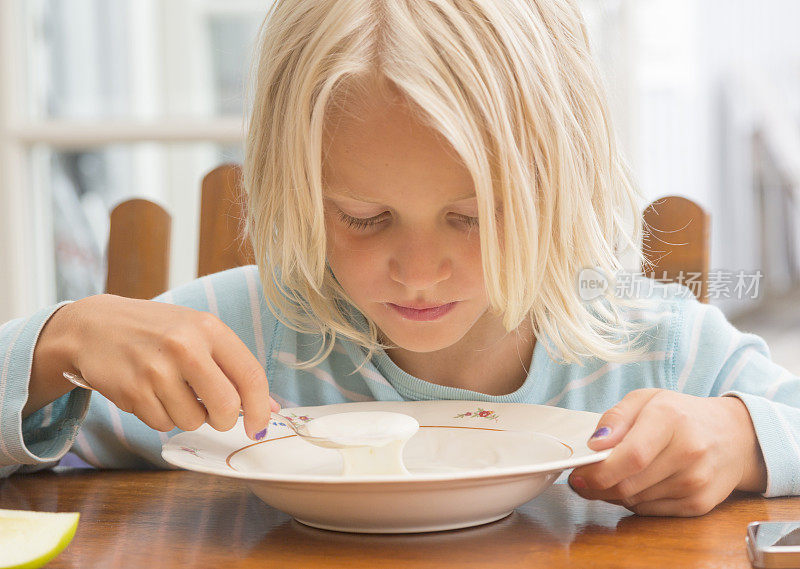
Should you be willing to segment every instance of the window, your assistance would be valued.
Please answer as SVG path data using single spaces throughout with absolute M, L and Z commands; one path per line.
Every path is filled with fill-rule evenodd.
M 242 161 L 243 94 L 252 48 L 270 0 L 0 0 L 0 128 L 0 159 L 3 187 L 0 193 L 0 239 L 4 245 L 0 260 L 8 269 L 0 286 L 0 322 L 58 300 L 81 297 L 103 290 L 109 210 L 129 197 L 145 197 L 161 203 L 173 215 L 172 285 L 187 281 L 195 276 L 200 179 L 208 171 L 224 161 Z
M 172 215 L 171 287 L 195 278 L 200 179 L 206 172 L 225 161 L 242 161 L 243 90 L 256 34 L 272 0 L 0 0 L 0 139 L 0 266 L 7 267 L 0 282 L 0 323 L 61 299 L 74 299 L 103 290 L 109 211 L 120 201 L 136 196 L 159 201 Z M 606 47 L 617 34 L 619 0 L 580 0 L 591 29 L 596 30 L 600 57 L 613 57 Z

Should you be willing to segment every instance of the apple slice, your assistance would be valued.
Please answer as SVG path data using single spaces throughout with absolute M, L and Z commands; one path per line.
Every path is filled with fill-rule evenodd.
M 0 569 L 34 569 L 44 565 L 60 553 L 71 541 L 76 531 L 79 518 L 79 513 L 55 513 L 0 509 Z

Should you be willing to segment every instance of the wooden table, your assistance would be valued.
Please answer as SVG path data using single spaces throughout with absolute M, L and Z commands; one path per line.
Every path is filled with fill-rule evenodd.
M 347 534 L 313 529 L 264 504 L 236 480 L 185 471 L 150 472 L 73 470 L 13 476 L 0 482 L 0 508 L 81 512 L 81 520 L 73 542 L 48 568 L 141 568 L 153 569 L 207 567 L 299 568 L 332 567 L 374 568 L 391 567 L 499 567 L 574 567 L 749 568 L 744 541 L 746 524 L 753 520 L 800 520 L 800 501 L 796 498 L 772 499 L 740 495 L 734 496 L 706 516 L 691 519 L 638 517 L 617 506 L 580 499 L 565 485 L 554 486 L 501 521 L 479 527 L 439 533 L 400 535 Z

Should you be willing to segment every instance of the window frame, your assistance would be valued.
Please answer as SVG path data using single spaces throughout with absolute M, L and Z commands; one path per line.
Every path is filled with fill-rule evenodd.
M 0 95 L 0 244 L 0 266 L 7 267 L 0 282 L 0 323 L 32 312 L 55 301 L 55 263 L 51 198 L 45 178 L 49 168 L 46 157 L 54 150 L 80 151 L 120 144 L 156 143 L 161 144 L 201 143 L 211 145 L 241 145 L 244 137 L 244 121 L 242 117 L 199 116 L 188 118 L 157 120 L 164 102 L 155 101 L 152 90 L 161 87 L 153 84 L 150 92 L 137 92 L 134 97 L 144 103 L 133 111 L 137 117 L 123 120 L 70 120 L 34 118 L 27 102 L 41 93 L 32 93 L 25 60 L 31 57 L 32 49 L 26 34 L 30 26 L 23 4 L 28 0 L 0 0 Z M 197 25 L 208 15 L 245 13 L 253 4 L 253 0 L 244 0 L 223 6 L 211 1 L 174 0 L 182 9 L 184 28 L 187 20 Z M 143 29 L 156 17 L 160 23 L 168 11 L 160 0 L 138 0 L 128 5 L 129 17 Z M 164 55 L 143 50 L 134 55 L 130 70 L 136 86 L 145 83 L 137 80 L 148 71 L 146 59 Z M 137 152 L 137 167 L 145 167 L 149 163 L 148 152 Z M 180 42 L 173 39 L 172 44 L 162 46 L 173 51 Z M 195 232 L 182 238 L 197 241 Z M 178 160 L 187 160 L 178 149 Z M 141 44 L 150 44 L 151 38 L 146 38 Z M 185 233 L 174 229 L 173 236 Z
M 0 280 L 0 323 L 32 312 L 55 301 L 55 262 L 51 197 L 46 180 L 49 171 L 48 154 L 54 150 L 78 151 L 120 144 L 158 143 L 172 145 L 179 143 L 207 143 L 211 145 L 242 145 L 244 122 L 242 117 L 215 117 L 209 112 L 191 118 L 161 120 L 174 109 L 181 110 L 180 97 L 170 85 L 186 83 L 165 72 L 152 81 L 152 66 L 161 58 L 166 59 L 165 70 L 178 58 L 185 45 L 195 44 L 204 18 L 221 14 L 232 15 L 252 12 L 254 5 L 265 14 L 270 0 L 229 0 L 223 5 L 217 0 L 138 0 L 128 3 L 126 16 L 135 28 L 130 66 L 134 118 L 127 120 L 58 120 L 35 118 L 30 102 L 42 97 L 42 93 L 32 93 L 28 75 L 35 55 L 25 3 L 32 0 L 0 0 L 0 167 L 0 266 L 6 267 Z M 146 187 L 161 186 L 165 193 L 198 190 L 184 187 L 187 181 L 178 177 L 163 162 L 189 167 L 197 161 L 183 149 L 167 145 L 166 160 L 156 158 L 150 149 L 135 150 L 134 162 L 137 172 L 148 172 Z M 190 241 L 196 249 L 196 226 L 199 204 L 192 203 L 173 224 L 173 251 L 184 250 Z M 604 11 L 628 13 L 631 0 L 579 0 L 580 6 L 596 15 Z M 189 255 L 174 255 L 171 270 L 171 286 L 178 284 L 177 276 L 188 274 L 189 266 L 197 262 Z M 628 139 L 633 126 L 625 123 L 622 138 Z M 160 28 L 179 17 L 181 25 L 167 26 L 169 33 Z M 623 25 L 624 41 L 629 41 L 630 31 Z

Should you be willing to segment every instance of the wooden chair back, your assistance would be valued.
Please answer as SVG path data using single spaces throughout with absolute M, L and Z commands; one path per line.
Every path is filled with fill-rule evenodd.
M 651 203 L 644 211 L 643 218 L 645 228 L 643 240 L 643 249 L 647 262 L 642 271 L 645 275 L 663 282 L 677 282 L 688 287 L 701 302 L 708 303 L 708 289 L 710 216 L 701 206 L 689 199 L 679 196 L 666 196 Z
M 112 210 L 110 218 L 110 230 L 108 246 L 106 292 L 132 298 L 149 299 L 168 289 L 171 223 L 171 216 L 159 205 L 146 199 L 132 199 L 121 203 Z
M 655 280 L 685 284 L 701 302 L 708 302 L 709 244 L 710 217 L 696 202 L 680 196 L 668 196 L 655 201 L 646 208 L 643 215 L 645 230 L 643 248 L 647 262 L 641 271 Z M 115 208 L 111 217 L 111 232 L 109 244 L 107 292 L 137 298 L 151 298 L 168 289 L 170 215 L 155 203 L 137 199 L 124 202 Z M 241 239 L 242 218 L 241 169 L 232 163 L 214 169 L 204 177 L 202 188 L 198 267 L 198 277 L 254 262 L 250 243 Z
M 244 218 L 243 197 L 241 190 L 241 167 L 234 164 L 226 164 L 216 168 L 206 175 L 202 183 L 200 227 L 198 259 L 198 277 L 203 276 L 239 266 L 253 264 L 254 258 L 250 242 L 241 238 Z

